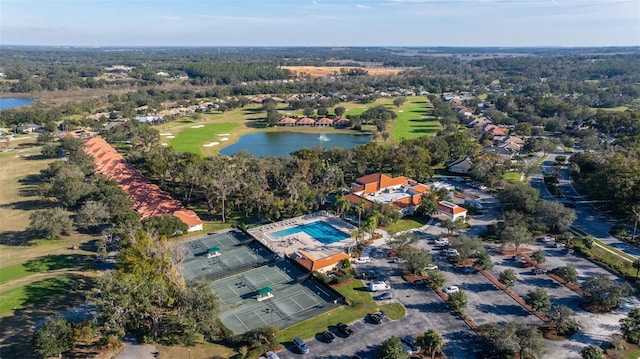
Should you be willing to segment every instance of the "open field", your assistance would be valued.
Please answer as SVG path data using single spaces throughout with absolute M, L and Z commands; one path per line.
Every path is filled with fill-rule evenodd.
M 204 127 L 189 128 L 184 130 L 178 134 L 172 139 L 169 142 L 176 151 L 183 152 L 189 152 L 202 154 L 202 146 L 213 147 L 220 147 L 220 144 L 230 139 L 226 135 L 222 136 L 221 134 L 226 134 L 238 127 L 240 125 L 236 123 L 210 123 L 212 124 L 202 125 Z
M 411 68 L 371 68 L 343 66 L 283 66 L 280 68 L 288 70 L 296 74 L 300 77 L 310 76 L 311 77 L 325 77 L 340 74 L 340 69 L 360 69 L 365 70 L 368 74 L 373 76 L 384 75 L 394 75 L 413 69 Z
M 163 358 L 184 358 L 199 359 L 222 358 L 230 358 L 237 354 L 235 351 L 222 345 L 209 343 L 205 343 L 193 347 L 173 346 L 167 346 L 156 344 L 156 347 L 161 354 Z
M 435 120 L 431 113 L 433 107 L 428 99 L 422 96 L 408 97 L 406 102 L 399 109 L 393 108 L 398 116 L 391 130 L 391 137 L 396 141 L 400 141 L 404 139 L 412 139 L 427 135 L 434 136 L 442 127 L 439 122 Z

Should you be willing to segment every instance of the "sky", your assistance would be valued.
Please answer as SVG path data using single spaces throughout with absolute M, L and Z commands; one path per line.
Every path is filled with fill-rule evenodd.
M 0 0 L 0 45 L 97 46 L 386 46 L 416 46 L 507 47 L 547 46 L 581 47 L 586 46 L 640 46 L 640 0 L 308 0 Z

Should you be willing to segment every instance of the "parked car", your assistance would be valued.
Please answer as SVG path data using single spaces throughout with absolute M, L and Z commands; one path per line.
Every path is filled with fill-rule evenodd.
M 381 324 L 382 320 L 382 318 L 379 314 L 375 313 L 372 313 L 368 314 L 369 321 L 370 321 L 375 324 Z
M 546 274 L 547 271 L 543 269 L 539 268 L 532 268 L 531 270 L 531 274 L 535 275 Z
M 459 292 L 459 287 L 457 286 L 449 286 L 444 289 L 444 292 L 449 295 L 450 294 L 454 293 Z
M 309 350 L 307 344 L 299 337 L 295 337 L 293 340 L 294 344 L 299 351 L 303 354 L 305 354 L 309 353 Z
M 407 335 L 402 339 L 409 345 L 413 352 L 419 352 L 421 349 L 421 347 L 417 345 L 415 340 L 412 335 Z
M 565 244 L 560 242 L 556 243 L 555 244 L 555 248 L 565 248 Z
M 434 264 L 430 264 L 428 265 L 423 269 L 428 270 L 436 270 L 438 269 L 438 265 Z
M 465 273 L 474 273 L 476 272 L 476 268 L 472 265 L 466 265 L 468 266 L 464 266 L 463 271 Z
M 358 264 L 366 263 L 370 263 L 371 261 L 370 257 L 361 257 L 353 260 L 352 262 Z
M 519 255 L 515 255 L 511 257 L 511 259 L 518 262 L 525 261 L 525 258 L 523 256 Z
M 421 280 L 417 280 L 412 283 L 415 285 L 425 285 L 427 282 L 425 280 L 419 279 Z
M 533 264 L 529 262 L 524 262 L 519 266 L 522 268 L 528 268 L 533 267 Z
M 266 351 L 265 357 L 266 355 L 266 359 L 279 359 L 279 357 L 276 353 L 269 351 L 267 353 Z
M 394 258 L 393 263 L 406 263 L 407 261 L 406 259 L 402 258 Z
M 401 340 L 401 344 L 403 348 L 409 356 L 414 354 L 414 352 L 411 348 L 406 342 L 406 339 L 405 341 L 403 337 Z
M 374 297 L 375 300 L 385 300 L 392 299 L 393 297 L 392 293 L 388 292 L 384 292 L 386 293 L 383 293 Z
M 459 256 L 459 252 L 455 249 L 448 249 L 445 251 L 445 255 L 448 257 L 455 257 Z
M 441 239 L 439 239 L 435 240 L 434 244 L 437 246 L 448 246 L 449 244 L 449 240 L 445 238 Z
M 338 330 L 342 333 L 347 337 L 348 337 L 354 334 L 354 331 L 346 324 L 342 323 L 338 323 L 337 326 Z
M 546 235 L 542 237 L 541 236 L 540 240 L 545 243 L 554 242 L 555 240 L 555 238 L 549 235 Z
M 328 331 L 323 331 L 321 334 L 322 339 L 327 343 L 329 343 L 334 342 L 336 338 L 335 336 L 332 332 Z

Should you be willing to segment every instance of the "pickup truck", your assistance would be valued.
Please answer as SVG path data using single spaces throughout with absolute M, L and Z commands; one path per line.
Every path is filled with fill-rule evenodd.
M 354 331 L 346 324 L 342 323 L 338 323 L 337 326 L 338 330 L 342 333 L 347 337 L 348 337 L 354 334 Z

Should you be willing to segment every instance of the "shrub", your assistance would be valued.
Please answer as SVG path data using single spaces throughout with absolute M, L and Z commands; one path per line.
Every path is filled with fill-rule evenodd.
M 55 318 L 45 323 L 34 333 L 33 342 L 33 351 L 40 357 L 45 358 L 61 356 L 61 354 L 73 348 L 72 329 L 71 323 L 66 318 Z

